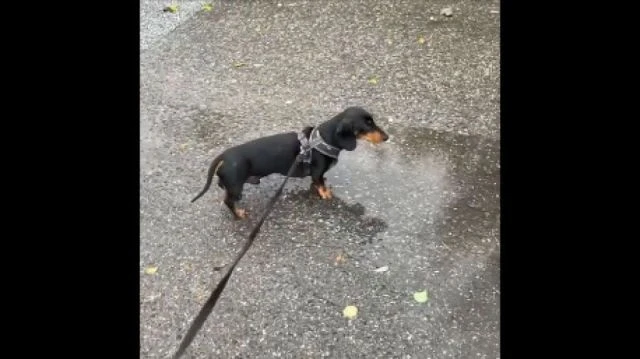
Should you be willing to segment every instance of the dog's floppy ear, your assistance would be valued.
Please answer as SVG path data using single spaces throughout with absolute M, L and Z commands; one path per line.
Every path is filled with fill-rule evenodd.
M 351 151 L 355 149 L 357 144 L 352 122 L 346 119 L 345 118 L 337 124 L 335 136 L 338 144 L 343 150 Z

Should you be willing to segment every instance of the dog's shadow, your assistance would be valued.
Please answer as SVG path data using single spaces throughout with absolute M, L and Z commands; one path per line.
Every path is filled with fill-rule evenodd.
M 334 198 L 327 200 L 321 199 L 314 191 L 307 189 L 296 189 L 286 193 L 277 201 L 271 213 L 265 221 L 265 226 L 278 229 L 284 228 L 288 231 L 307 233 L 311 230 L 322 232 L 324 236 L 353 238 L 359 244 L 368 244 L 381 239 L 377 236 L 387 229 L 388 225 L 382 219 L 365 215 L 366 209 L 362 204 L 358 203 L 349 204 L 334 194 Z M 250 200 L 251 213 L 246 225 L 250 231 L 262 215 L 266 207 L 268 200 L 262 201 L 258 204 L 255 200 Z

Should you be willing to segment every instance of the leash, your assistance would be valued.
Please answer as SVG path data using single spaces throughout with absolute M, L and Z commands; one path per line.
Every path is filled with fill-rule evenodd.
M 302 151 L 296 158 L 290 168 L 283 182 L 269 202 L 263 214 L 254 228 L 251 232 L 241 251 L 236 257 L 226 274 L 218 284 L 209 297 L 192 323 L 185 337 L 183 338 L 177 351 L 172 358 L 177 359 L 182 356 L 212 311 L 227 283 L 233 271 L 238 263 L 252 245 L 263 223 L 274 207 L 275 203 L 282 193 L 284 186 L 295 169 L 297 164 L 302 161 L 304 154 L 312 148 L 309 148 Z

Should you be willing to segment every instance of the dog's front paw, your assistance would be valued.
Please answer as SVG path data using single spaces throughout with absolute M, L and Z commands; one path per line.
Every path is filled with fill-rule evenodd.
M 235 209 L 236 220 L 237 219 L 245 219 L 247 216 L 247 211 L 244 209 Z
M 327 200 L 332 198 L 333 197 L 332 192 L 328 187 L 324 186 L 319 186 L 318 188 L 317 186 L 317 191 L 321 198 Z

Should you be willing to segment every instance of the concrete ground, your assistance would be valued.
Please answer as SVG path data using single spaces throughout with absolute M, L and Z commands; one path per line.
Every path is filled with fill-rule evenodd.
M 310 179 L 292 179 L 248 254 L 243 258 L 216 307 L 184 357 L 195 358 L 499 358 L 500 253 L 499 160 L 499 1 L 390 1 L 214 1 L 213 12 L 193 12 L 162 26 L 171 15 L 161 12 L 164 3 L 148 0 L 143 3 L 141 37 L 141 241 L 140 256 L 141 358 L 169 358 L 222 273 L 214 270 L 232 260 L 283 177 L 274 174 L 258 186 L 246 185 L 242 205 L 251 212 L 248 221 L 234 221 L 221 203 L 222 193 L 216 186 L 194 205 L 188 201 L 202 189 L 210 160 L 225 148 L 259 136 L 293 130 L 324 121 L 351 104 L 369 108 L 378 124 L 392 136 L 389 142 L 376 146 L 362 142 L 354 152 L 342 152 L 338 165 L 326 175 L 336 197 L 326 202 L 309 193 Z M 341 313 L 348 304 L 359 308 L 357 319 L 346 320 Z M 428 290 L 428 302 L 415 302 L 413 292 Z M 452 6 L 453 17 L 440 16 L 441 8 Z M 146 274 L 147 267 L 157 267 L 155 274 Z M 387 265 L 386 272 L 373 271 Z

